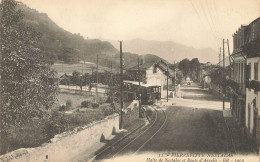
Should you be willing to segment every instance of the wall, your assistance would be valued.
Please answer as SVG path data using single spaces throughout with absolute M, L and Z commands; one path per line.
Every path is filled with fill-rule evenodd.
M 258 98 L 257 92 L 254 92 L 254 90 L 248 89 L 247 88 L 246 103 L 246 127 L 247 127 L 250 134 L 254 133 L 253 132 L 254 122 L 254 108 L 252 102 L 255 97 Z M 249 105 L 250 107 L 250 113 L 249 111 Z M 258 110 L 258 114 L 259 116 L 259 112 Z M 249 126 L 250 124 L 250 128 Z M 250 114 L 250 117 L 249 115 Z
M 256 92 L 252 89 L 248 89 L 247 87 L 246 94 L 246 127 L 248 128 L 248 132 L 252 135 L 253 135 L 253 127 L 255 127 L 254 122 L 254 108 L 252 103 L 253 99 L 257 98 L 256 99 L 256 107 L 258 110 L 258 114 L 256 115 L 260 116 L 259 104 L 260 98 L 260 91 Z M 254 80 L 254 63 L 258 63 L 258 79 L 259 81 L 260 71 L 260 57 L 256 57 L 254 58 L 248 58 L 247 60 L 247 64 L 251 63 L 251 69 L 249 69 L 251 72 L 251 76 L 250 80 Z M 250 113 L 249 111 L 249 105 L 251 109 L 250 108 Z M 259 122 L 258 120 L 257 122 Z M 249 126 L 250 124 L 250 128 Z M 250 114 L 250 117 L 249 115 Z
M 112 135 L 112 131 L 114 126 L 118 131 L 119 127 L 119 115 L 115 114 L 107 117 L 103 120 L 96 122 L 90 124 L 83 127 L 78 127 L 73 131 L 67 132 L 57 135 L 53 138 L 51 143 L 46 143 L 39 147 L 34 148 L 22 149 L 17 150 L 4 155 L 0 157 L 0 162 L 5 161 L 23 162 L 24 161 L 29 162 L 33 162 L 44 161 L 46 155 L 48 155 L 50 161 L 73 161 L 73 157 L 74 157 L 82 153 L 89 148 L 100 141 L 100 139 L 102 132 L 106 138 Z
M 153 85 L 157 85 L 163 87 L 163 85 L 166 85 L 166 79 L 167 77 L 165 76 L 163 71 L 159 68 L 158 67 L 156 73 L 153 73 L 154 67 L 155 66 L 152 66 L 146 70 L 146 78 L 147 84 Z

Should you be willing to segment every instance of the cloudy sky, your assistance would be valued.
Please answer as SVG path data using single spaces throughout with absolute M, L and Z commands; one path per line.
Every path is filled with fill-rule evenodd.
M 49 17 L 61 27 L 73 33 L 79 33 L 86 38 L 92 39 L 94 38 L 118 40 L 128 40 L 138 38 L 148 40 L 169 41 L 173 41 L 197 48 L 211 47 L 217 50 L 219 45 L 221 45 L 223 38 L 229 39 L 232 44 L 232 34 L 239 28 L 241 24 L 248 24 L 255 19 L 260 16 L 260 0 L 20 0 L 30 7 L 36 9 L 40 12 L 47 13 Z

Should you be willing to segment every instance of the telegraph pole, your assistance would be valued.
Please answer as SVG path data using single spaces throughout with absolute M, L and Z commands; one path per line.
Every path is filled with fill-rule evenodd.
M 220 46 L 219 57 L 219 69 L 218 73 L 220 76 L 220 71 L 221 65 L 220 67 L 221 59 L 221 48 Z M 218 85 L 219 89 L 218 87 L 219 91 L 219 100 L 220 98 L 220 82 Z
M 141 83 L 140 70 L 140 66 L 139 55 L 138 58 L 138 73 L 139 87 L 138 91 L 139 105 L 139 118 L 143 117 L 141 115 L 141 88 L 140 81 Z
M 224 47 L 225 41 L 223 38 L 223 69 L 222 74 L 223 84 L 222 82 L 223 86 L 223 110 L 225 110 L 225 82 L 224 84 L 225 76 L 224 78 L 225 72 L 224 74 L 225 68 L 225 52 Z
M 167 74 L 166 72 L 167 76 L 167 103 L 168 101 L 168 88 L 169 90 L 168 82 L 169 72 L 168 67 L 168 63 L 167 65 Z
M 84 66 L 82 62 L 82 69 L 81 82 L 81 88 L 80 86 L 81 90 L 81 94 L 82 93 L 82 89 L 83 81 L 83 66 Z
M 99 67 L 98 66 L 99 62 L 98 64 L 99 56 L 97 53 L 97 74 L 96 78 L 97 82 L 96 85 L 96 103 L 98 99 L 98 69 Z
M 227 38 L 227 43 L 228 49 L 229 59 L 230 67 L 231 69 L 231 58 L 229 46 L 229 40 Z M 231 79 L 231 76 L 232 70 L 230 69 L 230 75 L 229 73 L 230 77 Z
M 121 75 L 120 79 L 121 77 L 120 88 L 120 93 L 121 91 L 120 96 L 121 107 L 120 116 L 119 129 L 122 129 L 123 127 L 123 63 L 122 48 L 122 41 L 118 41 L 120 42 L 120 71 Z
M 177 95 L 176 86 L 176 65 L 174 60 L 174 85 L 175 97 Z
M 112 67 L 113 69 L 112 64 L 112 59 L 111 61 L 111 65 L 110 69 L 111 67 L 110 78 L 110 92 L 111 104 L 113 102 L 112 99 Z
M 62 64 L 62 74 L 63 72 L 63 61 L 64 63 L 63 58 L 61 62 Z

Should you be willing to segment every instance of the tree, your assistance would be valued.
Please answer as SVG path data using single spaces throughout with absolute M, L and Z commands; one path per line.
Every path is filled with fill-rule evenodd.
M 199 76 L 200 68 L 200 63 L 198 59 L 199 58 L 193 58 L 190 62 L 190 67 L 191 69 L 190 70 L 192 78 L 192 80 L 197 80 Z
M 85 86 L 90 84 L 91 82 L 91 75 L 88 73 L 84 73 L 83 78 L 83 85 Z
M 78 86 L 82 85 L 81 84 L 81 79 L 80 72 L 76 71 L 73 71 L 71 80 L 72 84 L 74 84 Z
M 183 59 L 183 60 L 179 62 L 178 67 L 182 72 L 184 77 L 186 77 L 190 75 L 190 61 L 186 58 L 187 59 Z
M 20 126 L 31 121 L 33 117 L 38 116 L 42 112 L 42 108 L 51 108 L 56 99 L 56 91 L 57 87 L 53 80 L 54 80 L 55 72 L 50 70 L 50 66 L 39 47 L 41 42 L 41 34 L 37 32 L 31 27 L 24 24 L 23 19 L 23 15 L 21 11 L 16 9 L 17 3 L 13 0 L 3 0 L 1 6 L 0 14 L 1 16 L 1 52 L 2 56 L 1 65 L 1 83 L 0 87 L 1 93 L 1 106 L 0 113 L 1 139 L 4 139 L 2 135 L 10 126 Z

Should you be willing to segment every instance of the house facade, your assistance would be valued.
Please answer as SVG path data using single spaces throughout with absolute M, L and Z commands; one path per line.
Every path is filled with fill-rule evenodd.
M 247 62 L 248 76 L 247 80 L 246 97 L 246 122 L 245 122 L 247 130 L 247 133 L 251 139 L 255 140 L 256 143 L 259 147 L 260 143 L 260 113 L 259 109 L 260 95 L 260 66 L 259 68 L 260 62 L 260 16 L 259 18 L 250 23 L 248 27 L 248 34 L 246 39 L 246 43 L 243 49 L 243 50 L 247 55 Z
M 260 93 L 260 79 L 259 81 L 260 70 L 259 66 L 260 62 L 260 16 L 248 25 L 240 27 L 233 36 L 233 46 L 234 50 L 232 54 L 233 63 L 232 68 L 233 69 L 231 75 L 232 83 L 230 87 L 231 97 L 230 103 L 233 115 L 240 125 L 245 128 L 245 131 L 249 139 L 253 140 L 255 144 L 259 147 L 260 143 L 260 113 L 259 109 Z
M 139 66 L 140 72 L 140 76 L 141 80 L 140 80 L 143 84 L 147 84 L 153 86 L 160 86 L 162 90 L 166 90 L 167 82 L 167 63 L 163 61 L 160 61 L 151 63 L 148 62 L 143 64 Z M 126 73 L 127 78 L 125 79 L 132 81 L 139 81 L 138 76 L 138 68 L 136 65 L 135 67 L 127 69 L 125 75 Z M 173 84 L 173 79 L 174 73 L 172 70 L 168 69 L 169 73 L 168 84 L 171 85 Z
M 237 122 L 239 123 L 241 127 L 245 127 L 245 113 L 246 93 L 246 73 L 247 75 L 246 68 L 246 54 L 242 49 L 246 41 L 246 37 L 248 32 L 248 26 L 241 26 L 233 35 L 233 51 L 232 55 L 233 61 L 233 69 L 231 73 L 231 78 L 232 86 L 228 88 L 230 88 L 230 104 L 232 111 L 232 113 Z

